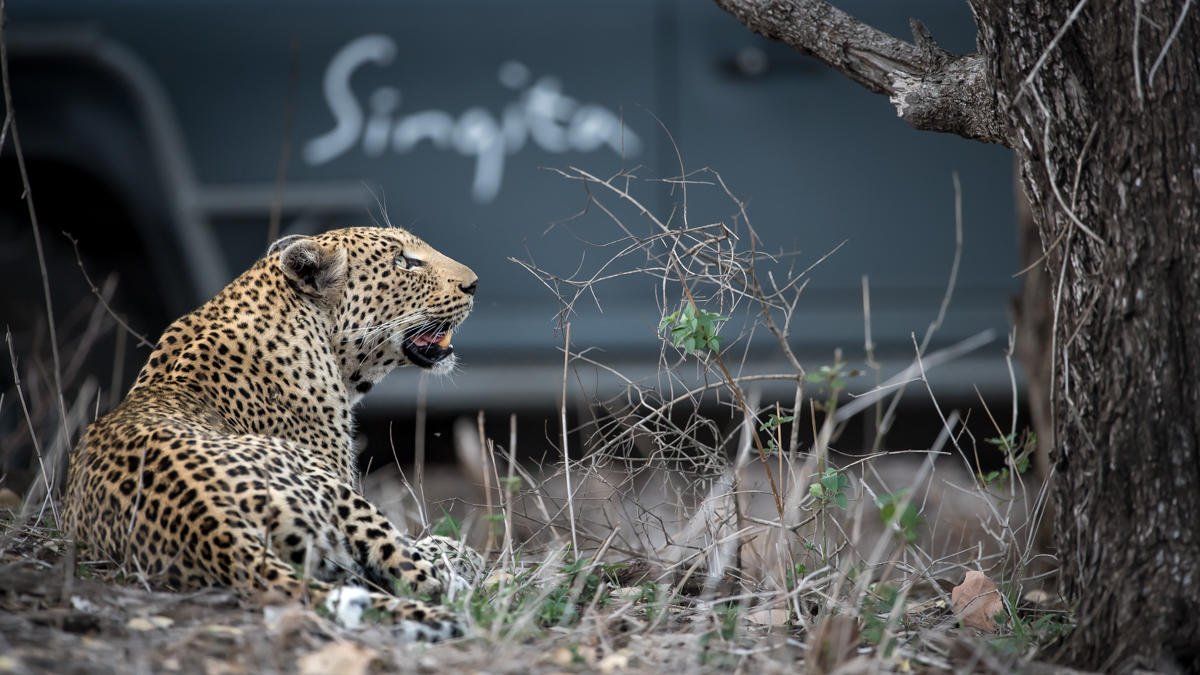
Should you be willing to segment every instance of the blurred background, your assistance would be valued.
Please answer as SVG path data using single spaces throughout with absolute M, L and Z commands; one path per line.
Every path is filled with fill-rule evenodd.
M 452 421 L 484 409 L 497 437 L 507 438 L 509 414 L 518 414 L 525 452 L 539 454 L 551 445 L 563 389 L 560 298 L 515 258 L 560 278 L 633 268 L 636 261 L 605 267 L 622 232 L 607 213 L 589 206 L 587 187 L 553 170 L 574 166 L 602 179 L 628 170 L 630 191 L 663 220 L 701 225 L 720 221 L 745 236 L 747 223 L 709 173 L 685 191 L 672 179 L 709 166 L 742 203 L 764 251 L 777 254 L 778 269 L 803 270 L 837 249 L 810 273 L 791 325 L 791 345 L 810 369 L 833 362 L 837 347 L 852 369 L 864 363 L 863 276 L 870 281 L 872 337 L 885 379 L 909 365 L 918 342 L 939 312 L 956 253 L 954 175 L 961 184 L 963 246 L 952 302 L 929 347 L 932 351 L 974 337 L 977 347 L 929 373 L 936 392 L 949 405 L 976 406 L 981 396 L 1007 413 L 1013 393 L 1006 361 L 1008 297 L 1019 290 L 1011 157 L 1007 149 L 909 129 L 886 100 L 790 48 L 759 38 L 710 2 L 682 0 L 537 1 L 178 1 L 15 0 L 9 4 L 8 48 L 13 98 L 46 250 L 67 364 L 71 401 L 91 378 L 83 408 L 101 412 L 120 399 L 149 350 L 122 331 L 97 329 L 103 320 L 66 233 L 79 241 L 79 259 L 116 313 L 152 342 L 170 321 L 198 306 L 248 266 L 278 236 L 387 221 L 412 231 L 480 274 L 476 311 L 453 340 L 463 368 L 449 379 L 400 370 L 368 396 L 360 418 L 370 462 L 411 461 L 414 434 L 424 440 L 431 463 L 451 456 Z M 598 284 L 570 313 L 571 345 L 634 379 L 655 377 L 660 356 L 658 282 L 647 275 L 621 275 Z M 47 391 L 46 331 L 37 264 L 14 156 L 7 145 L 0 157 L 0 258 L 8 281 L 0 291 L 0 322 L 12 327 L 21 364 L 31 364 L 25 395 Z M 949 52 L 974 52 L 975 25 L 965 2 L 847 0 L 838 6 L 887 32 L 906 37 L 909 17 L 919 17 Z M 743 374 L 779 369 L 779 347 L 763 332 L 736 340 L 748 317 L 736 318 L 725 329 Z M 585 415 L 588 400 L 617 393 L 619 381 L 579 363 L 566 392 L 572 419 Z M 928 447 L 940 426 L 927 414 L 890 434 L 887 447 Z M 0 413 L 6 436 L 18 435 L 22 419 L 9 395 Z M 5 469 L 11 478 L 29 469 L 30 455 L 9 453 Z M 635 209 L 619 217 L 632 231 L 649 231 Z M 913 391 L 904 409 L 929 407 L 926 393 Z M 875 384 L 850 382 L 851 392 Z M 429 411 L 417 428 L 416 409 Z

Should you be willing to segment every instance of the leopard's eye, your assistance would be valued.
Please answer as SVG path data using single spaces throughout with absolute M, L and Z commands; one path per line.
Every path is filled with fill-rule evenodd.
M 396 265 L 404 269 L 411 269 L 422 266 L 426 263 L 422 260 L 405 255 L 403 252 L 398 254 L 395 260 Z

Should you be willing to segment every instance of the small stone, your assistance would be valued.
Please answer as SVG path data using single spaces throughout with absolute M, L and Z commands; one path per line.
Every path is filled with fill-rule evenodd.
M 242 636 L 242 630 L 236 627 L 216 624 L 209 624 L 202 628 L 203 632 L 210 637 L 222 640 L 233 641 Z
M 1053 601 L 1053 597 L 1046 591 L 1039 589 L 1032 589 L 1023 594 L 1023 600 L 1029 603 L 1039 605 L 1050 605 Z
M 70 601 L 73 608 L 81 612 L 92 614 L 98 613 L 101 610 L 93 602 L 85 598 L 78 596 L 71 596 Z
M 559 647 L 552 652 L 549 661 L 555 665 L 562 666 L 567 666 L 576 662 L 576 653 L 565 647 Z
M 129 620 L 126 624 L 126 628 L 132 630 L 141 632 L 168 628 L 175 622 L 168 617 L 158 616 L 152 616 L 150 617 L 137 617 Z
M 372 663 L 379 658 L 379 652 L 345 642 L 331 644 L 317 651 L 300 657 L 297 662 L 297 669 L 301 675 L 323 675 L 331 673 L 342 675 L 366 675 Z
M 7 509 L 14 512 L 18 511 L 22 504 L 22 499 L 16 492 L 6 487 L 0 487 L 0 508 Z
M 597 669 L 605 675 L 608 675 L 615 671 L 627 669 L 629 667 L 630 653 L 628 649 L 621 649 L 602 658 L 597 665 Z

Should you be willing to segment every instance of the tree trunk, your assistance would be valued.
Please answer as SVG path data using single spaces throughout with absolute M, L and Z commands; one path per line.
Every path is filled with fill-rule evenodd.
M 913 24 L 915 47 L 865 28 L 820 0 L 715 0 L 756 32 L 785 41 L 892 99 L 900 116 L 916 126 L 1005 144 L 1014 149 L 1036 221 L 1052 291 L 1053 350 L 1051 375 L 1058 547 L 1062 587 L 1078 622 L 1066 645 L 1065 658 L 1076 666 L 1122 672 L 1138 668 L 1200 672 L 1200 53 L 1200 9 L 1183 0 L 968 0 L 977 18 L 979 54 L 955 58 L 939 50 L 921 24 Z
M 1067 1 L 975 2 L 980 44 L 1021 165 L 1022 180 L 1037 221 L 1055 295 L 1053 396 L 1056 434 L 1058 541 L 1063 591 L 1073 604 L 1078 626 L 1068 642 L 1069 660 L 1080 666 L 1124 671 L 1136 667 L 1200 670 L 1200 158 L 1200 11 L 1185 15 L 1190 2 L 1090 2 L 1051 47 L 1073 8 Z

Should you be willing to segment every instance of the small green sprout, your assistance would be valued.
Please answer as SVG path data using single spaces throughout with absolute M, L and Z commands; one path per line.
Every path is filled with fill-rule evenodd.
M 499 480 L 505 493 L 511 495 L 515 495 L 519 493 L 523 485 L 521 476 L 514 476 L 512 477 L 502 477 Z
M 887 632 L 892 611 L 899 594 L 898 588 L 888 584 L 874 584 L 862 599 L 861 612 L 863 623 L 861 634 L 864 642 L 870 645 L 879 645 L 883 640 Z M 885 656 L 890 656 L 890 652 L 895 646 L 893 641 L 885 651 Z
M 451 538 L 457 540 L 461 540 L 461 522 L 452 516 L 443 509 L 443 515 L 434 525 L 432 529 L 432 534 Z
M 1005 454 L 1008 466 L 985 473 L 979 472 L 977 476 L 987 488 L 993 487 L 996 483 L 1005 481 L 1011 476 L 1010 467 L 1014 468 L 1018 474 L 1023 474 L 1030 468 L 1032 459 L 1037 447 L 1036 435 L 1031 431 L 1027 429 L 1019 439 L 1015 433 L 1010 433 L 1005 436 L 985 439 L 987 443 L 994 445 Z
M 830 468 L 821 475 L 819 481 L 810 484 L 809 489 L 810 494 L 823 505 L 832 504 L 844 510 L 848 507 L 848 498 L 846 491 L 849 486 L 849 479 L 836 469 Z
M 703 351 L 718 352 L 723 339 L 717 333 L 716 323 L 730 319 L 729 317 L 697 308 L 694 303 L 688 302 L 682 311 L 677 311 L 663 318 L 659 327 L 660 334 L 669 328 L 671 341 L 674 346 L 688 352 Z
M 768 437 L 766 451 L 768 456 L 780 450 L 778 441 L 776 439 L 778 429 L 784 424 L 792 422 L 795 416 L 781 416 L 777 414 L 772 414 L 768 419 L 760 425 L 759 430 L 767 433 Z

